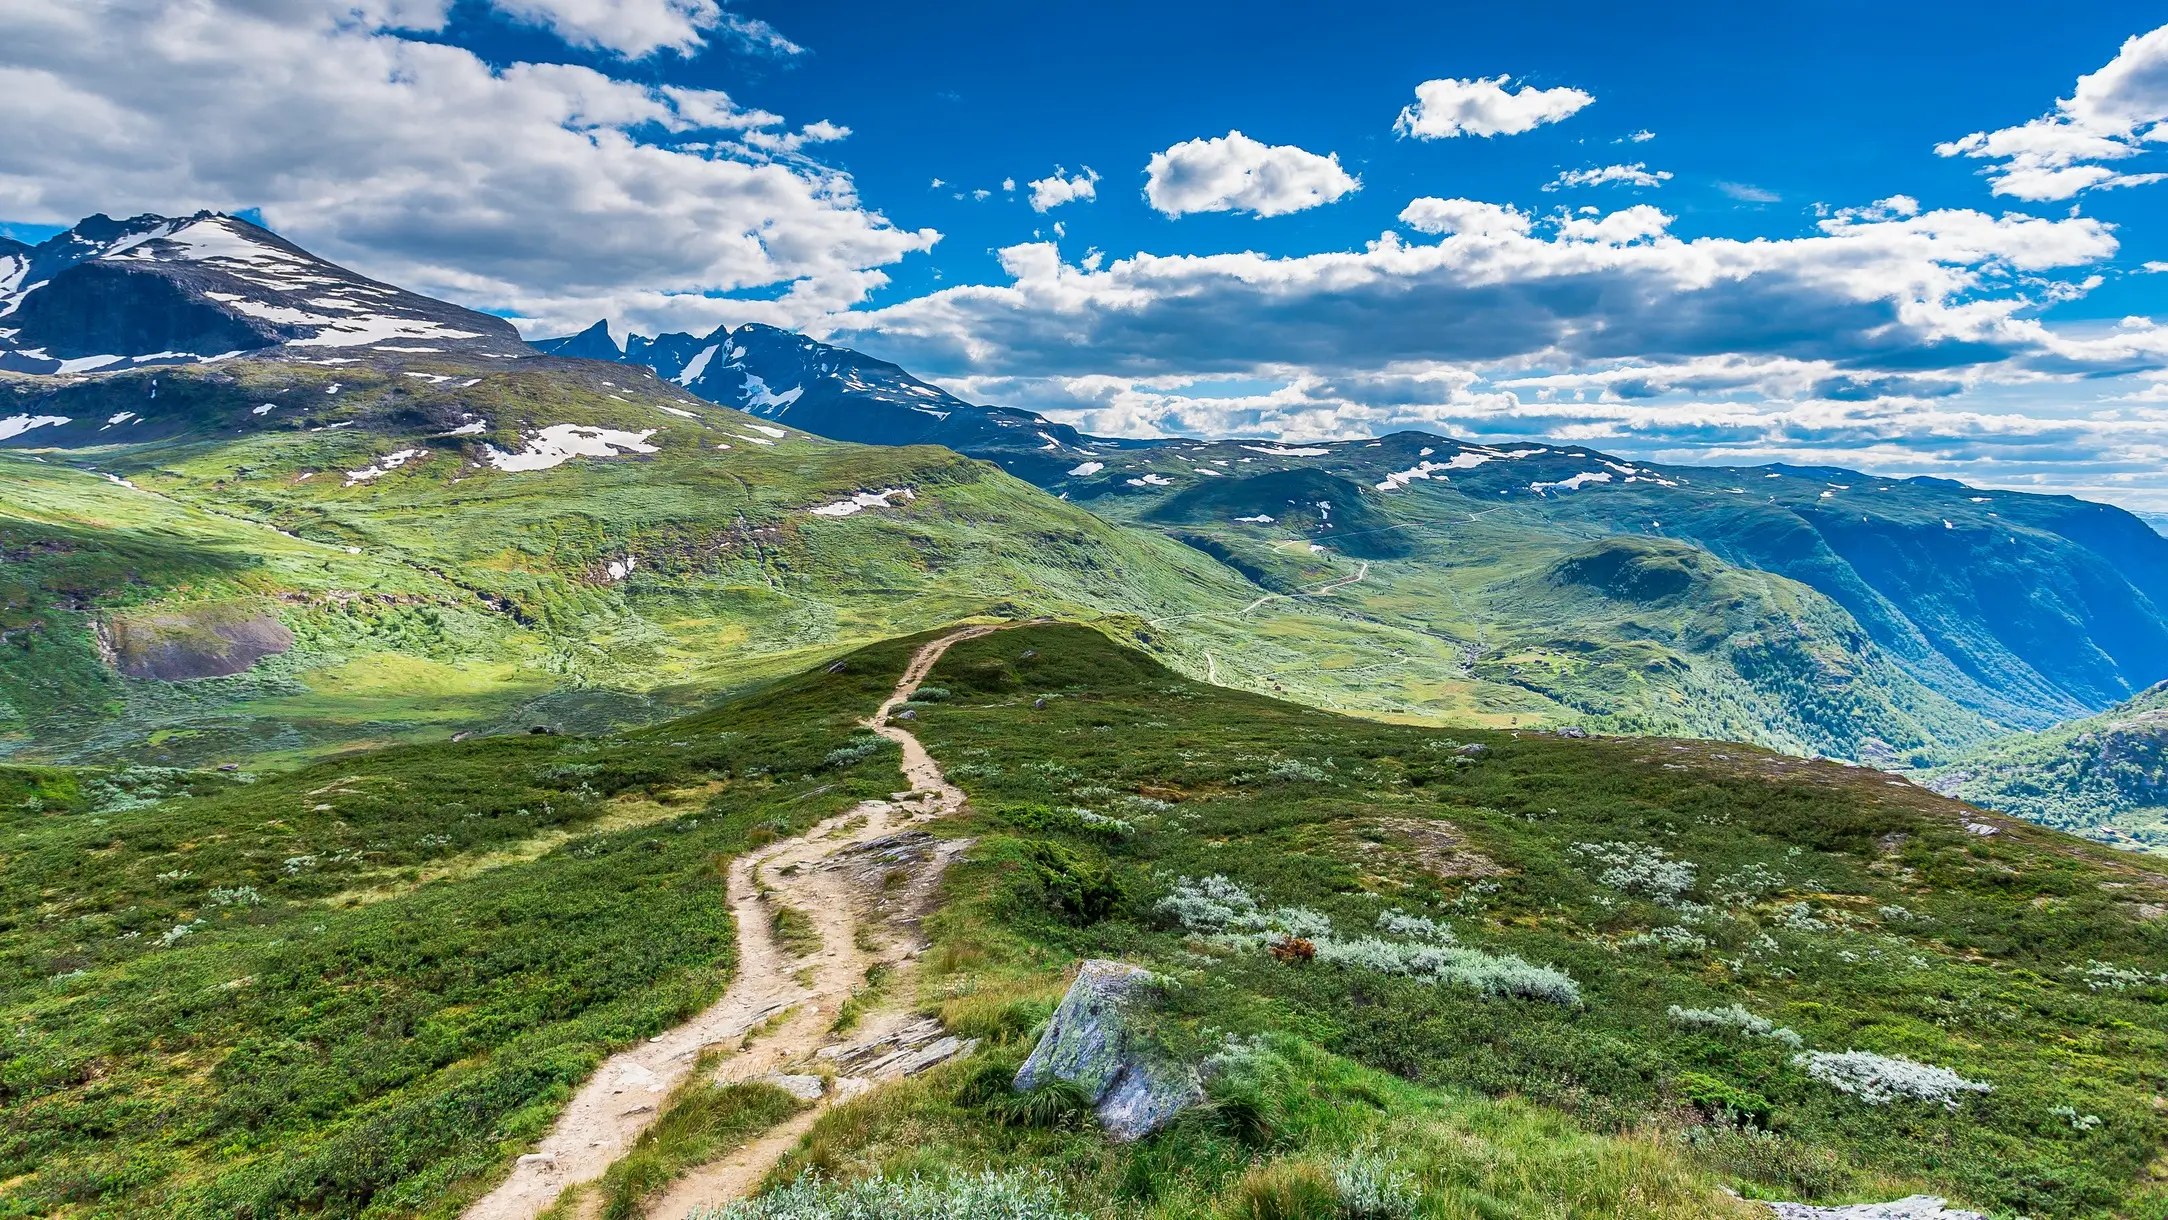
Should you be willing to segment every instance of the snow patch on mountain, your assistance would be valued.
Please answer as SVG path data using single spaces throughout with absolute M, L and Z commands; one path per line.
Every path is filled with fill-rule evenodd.
M 561 465 L 575 457 L 611 458 L 626 453 L 652 453 L 660 451 L 646 442 L 658 430 L 652 429 L 634 432 L 571 424 L 546 426 L 516 454 L 507 453 L 492 446 L 485 446 L 485 457 L 495 469 L 512 472 L 548 469 Z
M 720 344 L 710 344 L 695 355 L 674 380 L 680 385 L 689 387 L 702 376 L 708 365 L 719 349 Z
M 1425 460 L 1406 470 L 1388 473 L 1384 479 L 1374 485 L 1378 491 L 1389 492 L 1405 487 L 1415 480 L 1431 480 L 1435 474 L 1443 482 L 1443 472 L 1455 468 L 1451 463 L 1442 463 Z
M 374 479 L 413 460 L 424 458 L 428 455 L 427 449 L 409 448 L 396 451 L 381 458 L 376 462 L 360 470 L 348 471 L 345 486 L 351 487 L 359 483 Z
M 892 501 L 892 497 L 901 497 L 908 502 L 916 499 L 914 490 L 907 487 L 885 489 L 879 492 L 859 492 L 847 499 L 809 508 L 804 511 L 812 515 L 837 518 L 852 516 L 866 509 L 898 507 Z
M 803 386 L 794 386 L 782 392 L 772 392 L 759 376 L 749 373 L 745 375 L 746 392 L 745 409 L 750 410 L 766 407 L 771 408 L 786 407 L 798 400 L 804 392 Z
M 1532 482 L 1529 489 L 1540 494 L 1555 490 L 1564 491 L 1577 491 L 1587 485 L 1609 483 L 1614 479 L 1610 472 L 1581 472 L 1566 479 L 1550 482 Z
M 1087 461 L 1067 471 L 1068 475 L 1074 477 L 1082 477 L 1097 473 L 1105 468 L 1105 463 L 1094 461 Z
M 26 413 L 0 419 L 0 440 L 10 439 L 36 428 L 50 426 L 63 426 L 71 422 L 69 417 L 50 415 L 30 415 Z

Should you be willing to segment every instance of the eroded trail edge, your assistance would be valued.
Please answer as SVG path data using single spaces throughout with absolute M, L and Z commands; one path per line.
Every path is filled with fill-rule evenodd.
M 914 826 L 960 809 L 965 800 L 911 732 L 889 721 L 953 644 L 1001 630 L 1003 625 L 980 625 L 949 633 L 921 647 L 866 727 L 899 745 L 907 791 L 856 805 L 799 835 L 737 857 L 728 873 L 727 894 L 736 925 L 738 968 L 721 998 L 688 1022 L 608 1058 L 575 1094 L 551 1131 L 499 1186 L 467 1208 L 463 1220 L 533 1220 L 569 1186 L 598 1179 L 658 1116 L 665 1098 L 692 1073 L 704 1051 L 725 1047 L 734 1051 L 717 1072 L 719 1080 L 750 1080 L 821 1053 L 839 1009 L 874 964 L 905 965 L 920 951 L 915 919 L 930 902 L 942 869 L 966 844 L 935 839 Z M 790 1147 L 818 1111 L 816 1107 L 725 1159 L 687 1174 L 651 1210 L 652 1216 L 680 1216 L 694 1206 L 738 1196 Z M 900 1012 L 872 1014 L 830 1057 L 861 1071 L 845 1079 L 872 1081 L 901 1073 L 957 1046 Z M 775 941 L 772 909 L 779 903 L 806 913 L 819 933 L 821 949 L 797 958 Z M 886 879 L 899 871 L 912 879 L 899 890 Z M 861 919 L 881 921 L 874 929 L 860 929 Z

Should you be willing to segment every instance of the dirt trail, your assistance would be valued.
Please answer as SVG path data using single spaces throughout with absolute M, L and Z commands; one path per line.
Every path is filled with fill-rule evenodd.
M 959 810 L 965 799 L 912 734 L 889 721 L 952 644 L 1002 629 L 985 624 L 953 632 L 922 646 L 867 727 L 901 746 L 908 791 L 861 803 L 795 837 L 737 857 L 728 873 L 727 892 L 736 925 L 738 965 L 724 996 L 690 1021 L 607 1059 L 568 1103 L 554 1128 L 498 1187 L 466 1209 L 462 1220 L 530 1220 L 551 1205 L 566 1187 L 598 1178 L 655 1119 L 668 1093 L 688 1077 L 703 1050 L 746 1041 L 717 1071 L 717 1079 L 744 1081 L 811 1058 L 820 1050 L 843 1002 L 877 962 L 906 967 L 920 949 L 914 919 L 930 901 L 942 869 L 962 846 L 907 832 L 915 824 Z M 674 1220 L 695 1205 L 738 1197 L 790 1148 L 820 1110 L 816 1107 L 732 1155 L 681 1180 L 649 1214 Z M 820 936 L 820 950 L 794 958 L 773 938 L 772 907 L 779 902 L 808 914 Z M 909 1021 L 909 1013 L 881 1011 L 850 1035 L 861 1044 L 890 1035 Z M 861 915 L 881 917 L 881 935 L 860 936 Z M 899 864 L 911 878 L 897 893 L 883 893 L 896 869 Z M 745 1035 L 771 1021 L 774 1025 L 748 1040 Z

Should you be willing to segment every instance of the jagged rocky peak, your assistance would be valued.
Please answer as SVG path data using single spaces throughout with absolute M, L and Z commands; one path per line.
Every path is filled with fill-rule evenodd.
M 718 327 L 704 336 L 678 331 L 651 337 L 632 334 L 621 348 L 603 321 L 576 334 L 533 342 L 532 347 L 546 354 L 641 364 L 699 397 L 837 439 L 885 445 L 935 443 L 980 456 L 1055 450 L 1082 444 L 1075 430 L 1028 411 L 969 403 L 887 361 L 788 330 L 757 323 Z
M 315 256 L 247 219 L 207 211 L 184 217 L 145 215 L 120 221 L 98 214 L 34 247 L 12 242 L 0 247 L 0 370 L 36 373 L 70 373 L 227 358 L 282 349 L 301 355 L 317 349 L 354 349 L 392 354 L 437 351 L 487 352 L 511 357 L 527 351 L 506 321 L 378 282 Z

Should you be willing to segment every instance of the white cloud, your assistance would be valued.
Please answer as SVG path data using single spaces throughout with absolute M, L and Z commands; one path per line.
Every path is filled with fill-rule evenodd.
M 2096 221 L 1925 209 L 1904 195 L 1826 215 L 1812 234 L 1786 240 L 1681 239 L 1655 207 L 1539 218 L 1483 200 L 1421 198 L 1401 213 L 1407 228 L 1448 235 L 1425 244 L 1385 236 L 1358 250 L 1285 258 L 1245 254 L 1064 263 L 1050 246 L 1018 246 L 1002 252 L 1010 283 L 958 288 L 838 322 L 833 337 L 934 374 L 967 398 L 1026 406 L 1098 434 L 1345 439 L 1416 427 L 1492 441 L 1550 437 L 1653 461 L 1842 464 L 1884 474 L 1937 473 L 1984 484 L 2168 505 L 2168 329 L 2144 318 L 2052 328 L 2035 317 L 2038 302 L 2083 291 L 2118 248 L 2109 227 Z
M 831 122 L 790 129 L 780 116 L 741 107 L 722 92 L 635 83 L 569 64 L 521 63 L 494 68 L 466 50 L 427 38 L 447 20 L 446 0 L 7 0 L 0 15 L 0 216 L 27 223 L 71 223 L 85 214 L 256 207 L 282 234 L 369 274 L 451 299 L 517 311 L 547 331 L 578 326 L 605 314 L 643 329 L 758 319 L 787 325 L 854 304 L 887 279 L 881 268 L 933 244 L 938 233 L 901 231 L 860 203 L 849 176 L 803 160 L 802 147 L 846 134 Z M 774 300 L 720 301 L 706 293 L 789 284 Z
M 1976 158 L 1997 162 L 1986 171 L 1995 194 L 2031 201 L 2063 200 L 2088 190 L 2146 185 L 2168 179 L 2168 172 L 2121 173 L 2099 163 L 2122 161 L 2144 153 L 2144 144 L 2168 139 L 2168 25 L 2128 39 L 2114 59 L 2096 72 L 2080 77 L 2071 97 L 2059 99 L 2053 112 L 2014 127 L 1978 132 L 1935 146 L 1938 155 Z
M 1642 129 L 1631 133 L 1622 139 L 1625 142 L 1641 143 L 1655 139 L 1654 133 L 1646 129 Z
M 1335 154 L 1318 155 L 1293 145 L 1269 146 L 1232 130 L 1224 137 L 1200 138 L 1178 143 L 1150 158 L 1145 195 L 1153 208 L 1170 218 L 1197 212 L 1248 212 L 1259 217 L 1276 216 L 1328 204 L 1361 187 L 1359 180 L 1343 171 Z
M 1068 176 L 1065 170 L 1059 167 L 1048 177 L 1029 182 L 1031 207 L 1041 213 L 1070 202 L 1090 202 L 1096 199 L 1096 185 L 1101 176 L 1087 166 L 1076 176 Z
M 1394 126 L 1399 135 L 1423 139 L 1451 138 L 1465 134 L 1485 137 L 1523 133 L 1543 124 L 1561 121 L 1595 101 L 1594 96 L 1574 87 L 1539 89 L 1524 84 L 1516 90 L 1506 90 L 1507 76 L 1486 79 L 1435 79 L 1417 85 L 1417 102 L 1402 109 Z
M 1433 242 L 1407 242 L 1388 232 L 1361 250 L 1278 258 L 1254 252 L 1200 256 L 1137 255 L 1090 267 L 1065 263 L 1053 245 L 1030 243 L 999 252 L 1010 283 L 953 287 L 881 310 L 849 314 L 827 323 L 841 338 L 938 374 L 1205 376 L 1283 365 L 1329 375 L 1410 362 L 1571 370 L 1610 360 L 1675 361 L 1727 355 L 1829 362 L 1855 394 L 1885 378 L 1987 368 L 2012 377 L 2117 373 L 2168 364 L 2168 329 L 2072 335 L 2032 316 L 2042 301 L 2085 292 L 2091 270 L 2118 250 L 2109 227 L 2089 218 L 2044 219 L 1959 210 L 1923 211 L 1905 198 L 1827 216 L 1812 235 L 1785 240 L 1681 239 L 1670 232 L 1671 218 L 1651 206 L 1536 221 L 1507 207 L 1467 200 L 1418 199 L 1401 216 L 1412 229 L 1449 234 Z
M 1562 171 L 1556 179 L 1542 188 L 1546 192 L 1570 188 L 1607 185 L 1628 185 L 1638 187 L 1657 187 L 1675 176 L 1669 171 L 1649 171 L 1645 163 L 1636 162 L 1570 171 Z
M 1772 203 L 1781 201 L 1781 196 L 1775 192 L 1749 184 L 1725 181 L 1720 181 L 1715 184 L 1719 191 L 1732 198 L 1742 202 L 1759 203 Z
M 576 46 L 589 46 L 635 58 L 664 50 L 688 54 L 706 46 L 709 33 L 720 28 L 757 49 L 794 54 L 803 50 L 766 23 L 724 12 L 716 0 L 489 0 L 509 18 L 542 27 Z
M 1470 234 L 1481 236 L 1496 234 L 1526 234 L 1531 227 L 1531 217 L 1508 205 L 1498 205 L 1474 200 L 1421 197 L 1410 202 L 1398 216 L 1399 220 L 1419 232 L 1437 235 Z

